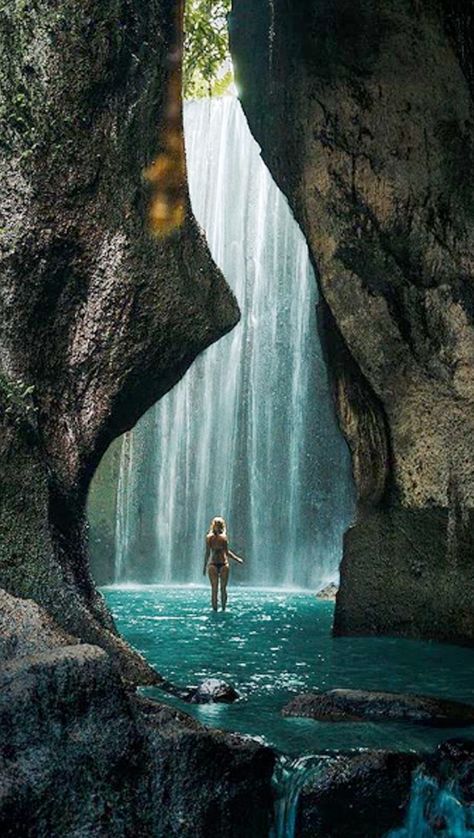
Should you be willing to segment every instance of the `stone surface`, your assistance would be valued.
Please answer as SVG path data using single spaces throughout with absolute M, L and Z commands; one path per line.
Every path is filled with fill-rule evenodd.
M 36 604 L 18 600 L 1 593 L 0 603 L 11 641 L 0 645 L 0 834 L 16 838 L 64 836 L 169 836 L 206 838 L 217 834 L 231 838 L 267 835 L 272 807 L 271 779 L 274 757 L 271 750 L 249 739 L 208 730 L 178 710 L 135 695 L 124 687 L 116 662 L 102 648 L 74 642 Z
M 294 698 L 282 710 L 283 716 L 301 716 L 323 721 L 368 721 L 373 722 L 400 721 L 424 724 L 435 726 L 457 726 L 474 724 L 474 705 L 428 696 L 373 691 L 342 689 L 336 689 L 325 692 L 302 694 Z
M 463 800 L 471 806 L 474 802 L 474 744 L 473 740 L 455 739 L 450 739 L 438 746 L 433 755 L 425 760 L 425 769 L 426 773 L 437 778 L 442 783 L 451 784 L 455 782 L 461 794 Z
M 20 600 L 11 596 L 4 591 L 0 589 L 0 665 L 11 660 L 44 652 L 59 647 L 68 646 L 78 641 L 66 633 L 55 624 L 51 617 L 32 600 Z
M 364 750 L 348 753 L 329 753 L 315 756 L 307 763 L 299 763 L 287 792 L 299 789 L 296 811 L 295 838 L 381 838 L 391 830 L 401 827 L 405 819 L 414 776 L 420 771 L 423 776 L 435 778 L 440 787 L 451 787 L 455 781 L 458 798 L 469 806 L 474 799 L 474 742 L 459 739 L 445 741 L 432 754 L 422 754 Z
M 327 585 L 320 590 L 316 594 L 316 598 L 320 600 L 329 601 L 335 601 L 338 590 L 338 587 L 336 583 L 332 582 Z
M 232 685 L 220 679 L 210 678 L 202 682 L 192 694 L 189 699 L 193 703 L 211 703 L 215 702 L 228 703 L 232 703 L 238 698 L 238 694 Z
M 434 0 L 422 3 L 396 0 L 332 0 L 270 3 L 234 0 L 230 33 L 240 95 L 254 135 L 273 176 L 285 194 L 307 238 L 317 270 L 322 296 L 320 322 L 341 425 L 351 450 L 359 499 L 358 520 L 346 537 L 334 626 L 337 633 L 386 633 L 474 642 L 474 460 L 471 441 L 474 429 L 474 318 L 473 295 L 474 209 L 471 180 L 474 143 L 472 9 L 465 4 Z
M 112 440 L 132 426 L 141 414 L 177 382 L 200 351 L 231 328 L 238 319 L 238 306 L 210 255 L 190 209 L 184 184 L 184 223 L 165 238 L 150 235 L 147 218 L 153 188 L 142 175 L 158 152 L 166 153 L 172 143 L 182 149 L 179 81 L 176 68 L 179 55 L 179 6 L 160 0 L 146 3 L 105 0 L 100 4 L 67 0 L 46 6 L 33 0 L 25 14 L 22 4 L 6 3 L 0 23 L 0 272 L 0 472 L 0 585 L 14 595 L 39 601 L 66 631 L 109 650 L 121 658 L 122 674 L 131 681 L 154 681 L 157 675 L 118 638 L 111 618 L 89 575 L 86 545 L 85 508 L 88 487 L 95 468 Z
M 345 755 L 322 757 L 321 768 L 316 779 L 310 780 L 304 786 L 299 800 L 295 832 L 296 838 L 364 838 L 379 838 L 402 822 L 409 798 L 412 774 L 422 759 L 416 755 L 378 751 Z

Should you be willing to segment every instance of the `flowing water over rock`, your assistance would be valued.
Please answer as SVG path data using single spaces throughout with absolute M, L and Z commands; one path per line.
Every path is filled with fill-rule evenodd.
M 342 535 L 350 521 L 353 503 L 349 456 L 335 420 L 326 371 L 317 334 L 317 287 L 304 239 L 285 201 L 264 165 L 236 98 L 186 103 L 185 130 L 191 196 L 194 212 L 205 230 L 212 253 L 238 298 L 243 321 L 228 335 L 200 356 L 181 382 L 151 410 L 125 438 L 122 451 L 118 497 L 115 582 L 194 582 L 201 577 L 205 533 L 213 514 L 227 517 L 232 547 L 249 560 L 238 572 L 239 581 L 255 585 L 314 587 L 336 575 L 340 558 Z
M 414 777 L 408 810 L 403 827 L 390 832 L 385 838 L 474 838 L 474 807 L 470 805 L 463 806 L 461 795 L 455 784 L 441 785 L 437 779 L 427 776 L 420 772 Z
M 293 838 L 295 831 L 299 799 L 305 784 L 315 779 L 324 768 L 324 758 L 320 756 L 307 756 L 292 760 L 282 756 L 276 766 L 274 776 L 274 784 L 276 796 L 275 807 L 275 820 L 273 828 L 270 834 L 270 838 Z

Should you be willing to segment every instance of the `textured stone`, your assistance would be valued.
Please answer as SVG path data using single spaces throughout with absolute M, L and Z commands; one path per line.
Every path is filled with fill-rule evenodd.
M 68 635 L 54 623 L 51 617 L 34 602 L 30 600 L 20 600 L 11 596 L 4 591 L 0 589 L 0 665 L 6 661 L 45 652 L 48 650 L 73 644 L 77 640 Z
M 429 725 L 454 727 L 474 724 L 474 706 L 459 702 L 430 696 L 360 690 L 335 689 L 319 693 L 300 694 L 290 701 L 282 710 L 283 716 L 300 716 L 322 721 L 366 721 L 375 722 L 402 721 Z
M 274 757 L 271 750 L 250 739 L 208 730 L 178 710 L 135 695 L 124 687 L 116 662 L 100 647 L 76 643 L 62 632 L 37 605 L 0 594 L 2 612 L 10 624 L 9 638 L 17 637 L 16 646 L 2 644 L 0 651 L 8 659 L 0 660 L 0 833 L 15 838 L 52 838 L 56 836 L 173 836 L 206 838 L 216 834 L 231 838 L 267 835 L 272 809 L 271 779 Z
M 369 751 L 353 754 L 322 757 L 320 770 L 314 779 L 310 779 L 303 787 L 299 801 L 295 832 L 296 838 L 369 838 L 379 838 L 402 822 L 409 798 L 412 774 L 421 761 L 420 757 L 412 753 L 396 753 L 381 751 Z
M 238 698 L 238 694 L 232 685 L 220 679 L 210 678 L 202 682 L 192 694 L 189 699 L 193 703 L 211 703 L 215 702 L 228 703 L 232 703 Z
M 474 429 L 474 318 L 473 295 L 474 209 L 471 180 L 474 143 L 472 10 L 470 5 L 434 0 L 422 3 L 396 0 L 335 0 L 258 3 L 235 0 L 231 22 L 231 43 L 243 105 L 265 161 L 285 194 L 306 236 L 316 266 L 322 295 L 320 319 L 341 425 L 350 447 L 359 499 L 358 518 L 345 543 L 335 622 L 336 633 L 387 633 L 474 642 L 473 532 L 474 466 L 471 441 Z
M 332 582 L 325 586 L 316 593 L 316 598 L 320 600 L 327 601 L 335 601 L 338 590 L 336 583 Z
M 64 1 L 48 6 L 33 0 L 26 15 L 22 4 L 6 3 L 0 21 L 0 231 L 0 472 L 0 585 L 12 594 L 41 602 L 67 632 L 108 649 L 121 658 L 123 675 L 131 680 L 154 681 L 157 675 L 118 638 L 111 618 L 91 579 L 86 554 L 85 504 L 89 483 L 98 462 L 113 439 L 133 425 L 140 415 L 177 382 L 199 351 L 230 329 L 239 318 L 236 302 L 212 260 L 184 195 L 186 213 L 183 225 L 167 237 L 153 237 L 147 227 L 147 214 L 152 188 L 143 178 L 143 170 L 170 142 L 169 117 L 178 144 L 183 140 L 179 127 L 180 100 L 169 102 L 170 85 L 176 81 L 177 5 L 160 0 L 143 3 L 107 0 L 101 3 Z

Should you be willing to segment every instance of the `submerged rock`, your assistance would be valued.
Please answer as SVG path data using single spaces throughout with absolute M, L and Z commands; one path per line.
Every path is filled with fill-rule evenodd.
M 321 600 L 328 601 L 335 601 L 338 590 L 338 586 L 333 582 L 332 582 L 320 589 L 316 594 L 316 598 Z
M 335 689 L 318 694 L 303 694 L 298 696 L 282 709 L 283 716 L 302 716 L 324 721 L 405 721 L 436 726 L 452 726 L 474 724 L 474 706 L 459 702 L 429 696 L 358 690 Z
M 189 697 L 190 703 L 211 703 L 215 702 L 226 703 L 232 703 L 239 697 L 237 692 L 234 687 L 223 680 L 214 678 L 209 678 L 202 682 L 197 688 Z

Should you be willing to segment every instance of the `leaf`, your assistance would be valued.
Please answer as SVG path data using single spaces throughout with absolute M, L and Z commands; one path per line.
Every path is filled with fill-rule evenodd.
M 230 65 L 230 58 L 227 25 L 227 15 L 230 10 L 231 0 L 187 0 L 184 27 L 185 33 L 183 71 L 183 90 L 185 98 L 199 98 L 210 95 L 223 95 L 233 81 L 232 71 L 225 69 L 228 61 Z

